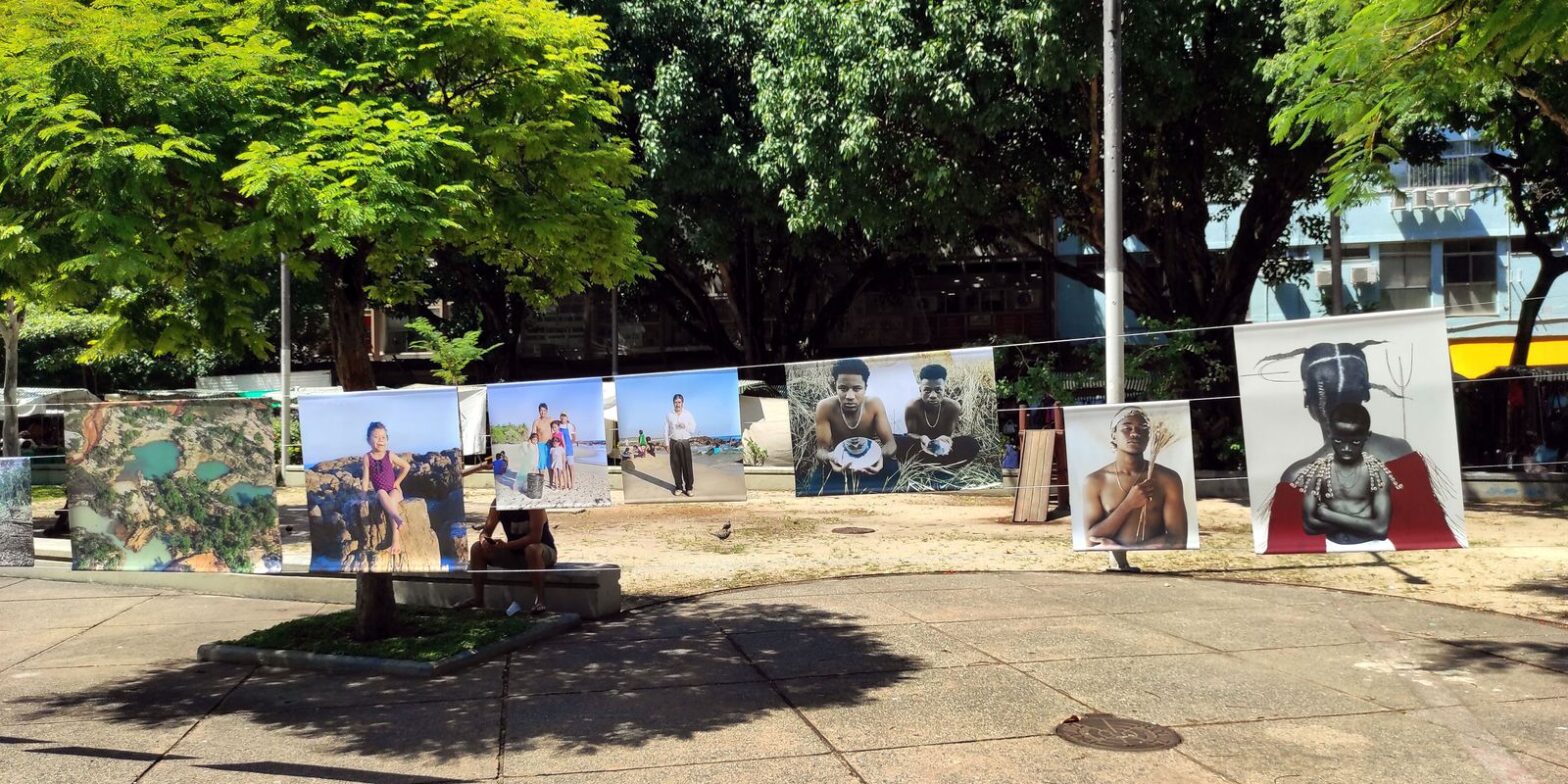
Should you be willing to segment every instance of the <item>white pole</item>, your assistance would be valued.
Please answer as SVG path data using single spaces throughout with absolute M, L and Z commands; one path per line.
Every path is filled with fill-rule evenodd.
M 1106 331 L 1106 372 L 1105 390 L 1107 403 L 1125 403 L 1124 354 L 1124 325 L 1122 191 L 1121 173 L 1122 97 L 1120 38 L 1122 18 L 1120 0 L 1103 0 L 1103 18 L 1104 208 L 1104 319 Z M 1112 568 L 1121 571 L 1138 571 L 1129 565 L 1126 554 L 1121 551 L 1111 551 Z
M 291 276 L 284 254 L 280 254 L 280 378 L 282 399 L 280 415 L 281 419 L 280 444 L 281 450 L 280 468 L 282 472 L 281 476 L 286 482 L 286 473 L 289 462 L 291 415 L 291 381 L 290 377 L 291 363 L 291 296 L 290 292 Z
M 1104 176 L 1104 319 L 1106 331 L 1106 403 L 1121 403 L 1125 401 L 1124 370 L 1124 305 L 1123 278 L 1121 150 L 1122 100 L 1121 60 L 1119 40 L 1121 21 L 1120 0 L 1103 0 L 1104 30 L 1103 48 Z

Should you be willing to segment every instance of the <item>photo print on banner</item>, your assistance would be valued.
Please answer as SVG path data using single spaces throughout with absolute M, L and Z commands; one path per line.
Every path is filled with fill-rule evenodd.
M 1190 408 L 1188 401 L 1162 401 L 1158 402 L 1069 407 L 1064 410 L 1068 479 L 1071 497 L 1073 549 L 1077 550 L 1197 549 L 1199 545 L 1195 467 Z
M 1459 481 L 1460 464 L 1445 316 L 1440 308 L 1241 326 L 1234 329 L 1256 553 L 1309 553 L 1458 548 L 1467 546 Z
M 265 401 L 224 399 L 175 402 L 103 403 L 73 410 L 66 416 L 66 495 L 72 533 L 73 570 L 92 570 L 280 573 L 282 554 L 276 498 L 276 452 L 272 416 Z
M 298 400 L 311 546 L 311 572 L 436 572 L 466 569 L 469 541 L 461 482 L 462 456 L 456 387 L 300 396 Z
M 572 380 L 512 383 L 487 386 L 496 507 L 502 510 L 600 507 L 611 504 L 604 416 L 604 384 L 598 377 Z
M 28 567 L 34 565 L 33 533 L 31 499 L 31 468 L 29 459 L 24 457 L 0 458 L 0 567 Z
M 993 488 L 1000 485 L 1003 440 L 998 430 L 995 370 L 991 348 L 982 348 L 787 364 L 786 374 L 797 497 L 811 496 Z
M 627 503 L 686 501 L 742 501 L 746 499 L 737 372 L 736 368 L 619 377 L 615 378 L 616 453 L 620 461 L 624 497 Z

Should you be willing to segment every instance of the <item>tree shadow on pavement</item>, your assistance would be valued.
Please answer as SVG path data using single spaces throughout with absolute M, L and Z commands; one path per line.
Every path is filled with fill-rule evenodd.
M 1466 669 L 1494 672 L 1523 668 L 1548 668 L 1568 675 L 1568 643 L 1470 638 L 1434 638 L 1434 642 L 1444 642 L 1449 650 L 1433 662 L 1433 670 Z
M 282 768 L 304 762 L 290 753 L 287 764 L 266 759 L 269 750 L 307 744 L 311 752 L 427 762 L 496 755 L 501 732 L 532 742 L 546 740 L 587 753 L 603 747 L 635 747 L 662 739 L 683 739 L 788 712 L 790 706 L 715 622 L 754 623 L 781 630 L 809 628 L 814 649 L 867 675 L 845 680 L 844 686 L 815 693 L 796 708 L 857 704 L 875 699 L 874 691 L 896 683 L 923 663 L 890 649 L 874 631 L 857 626 L 862 619 L 784 600 L 727 605 L 716 611 L 691 601 L 663 604 L 553 639 L 502 660 L 438 679 L 409 679 L 197 664 L 172 666 L 120 681 L 12 700 L 22 723 L 72 719 L 148 728 L 198 721 L 219 722 L 232 753 L 192 765 L 288 775 Z M 405 780 L 386 773 L 337 778 L 315 767 L 312 777 L 355 781 Z M 549 720 L 518 727 L 518 717 L 547 716 Z M 420 780 L 433 780 L 442 772 L 430 769 Z M 172 751 L 191 756 L 193 748 L 179 746 Z

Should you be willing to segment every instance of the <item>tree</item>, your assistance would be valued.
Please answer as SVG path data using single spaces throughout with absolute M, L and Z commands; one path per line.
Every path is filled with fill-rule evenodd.
M 781 0 L 576 0 L 575 6 L 605 17 L 613 40 L 606 68 L 633 91 L 621 126 L 634 144 L 638 162 L 649 172 L 638 191 L 659 206 L 657 217 L 646 224 L 647 249 L 662 263 L 661 273 L 646 287 L 624 299 L 633 308 L 659 311 L 729 361 L 757 362 L 795 358 L 824 348 L 861 292 L 922 256 L 872 242 L 852 226 L 836 232 L 792 225 L 775 189 L 765 182 L 758 154 L 765 139 L 752 72 L 772 20 L 785 3 Z
M 1098 271 L 1055 256 L 1055 240 L 1070 234 L 1097 248 L 1125 238 L 1104 238 L 1100 183 L 1100 3 L 1086 0 L 957 0 L 952 2 L 844 3 L 790 0 L 777 13 L 755 73 L 760 118 L 768 136 L 759 156 L 795 228 L 840 231 L 854 224 L 881 243 L 959 249 L 990 247 L 1039 255 L 1058 273 L 1096 289 L 1104 286 Z M 1316 195 L 1317 174 L 1329 149 L 1324 139 L 1294 146 L 1271 139 L 1268 123 L 1275 110 L 1271 84 L 1257 73 L 1257 64 L 1283 47 L 1277 0 L 1126 2 L 1126 231 L 1150 250 L 1150 261 L 1129 266 L 1128 305 L 1142 315 L 1166 321 L 1188 318 L 1202 327 L 1242 321 L 1259 274 L 1284 264 L 1283 244 L 1295 210 Z M 1210 250 L 1209 231 L 1216 212 L 1227 221 L 1228 247 Z
M 431 266 L 461 255 L 505 272 L 505 286 L 519 292 L 538 285 L 560 293 L 648 274 L 652 261 L 638 250 L 637 223 L 652 207 L 626 194 L 637 173 L 627 142 L 611 134 L 621 87 L 604 78 L 597 60 L 608 46 L 600 22 L 563 13 L 545 0 L 331 0 L 307 5 L 284 0 L 211 3 L 192 0 L 135 0 L 84 6 L 71 0 L 25 0 L 0 11 L 6 51 L 0 70 L 4 99 L 0 140 L 8 180 L 0 226 L 22 226 L 6 246 L 6 291 L 39 291 L 46 301 L 91 302 L 117 320 L 98 351 L 143 344 L 168 353 L 224 338 L 265 349 L 255 312 L 281 252 L 298 278 L 327 287 L 336 369 L 346 390 L 375 388 L 362 316 L 370 302 L 413 303 L 424 295 Z M 391 628 L 391 582 L 383 575 L 361 579 L 360 633 L 374 638 Z
M 1555 250 L 1568 232 L 1568 17 L 1568 4 L 1550 0 L 1291 0 L 1287 4 L 1290 46 L 1270 62 L 1266 68 L 1288 100 L 1274 121 L 1276 139 L 1287 140 L 1324 130 L 1334 135 L 1329 202 L 1340 205 L 1363 200 L 1393 184 L 1387 164 L 1425 146 L 1438 128 L 1473 128 L 1499 149 L 1484 158 L 1506 183 L 1510 211 L 1524 229 L 1523 246 L 1540 260 L 1542 270 L 1523 301 L 1510 364 L 1525 365 L 1538 314 L 1555 281 L 1568 272 L 1568 258 Z
M 481 330 L 471 330 L 456 338 L 446 336 L 425 318 L 419 318 L 407 324 L 408 328 L 421 336 L 421 340 L 409 343 L 410 349 L 429 352 L 438 368 L 435 373 L 444 382 L 451 385 L 460 385 L 466 382 L 465 368 L 499 346 L 495 344 L 485 348 L 478 347 Z

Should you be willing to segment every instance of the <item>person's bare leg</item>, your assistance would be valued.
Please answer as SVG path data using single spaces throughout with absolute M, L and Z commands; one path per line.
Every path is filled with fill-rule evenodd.
M 390 491 L 378 490 L 377 495 L 378 500 L 389 519 L 396 525 L 400 525 L 404 522 L 399 505 L 402 499 L 401 490 Z
M 471 547 L 469 553 L 469 563 L 468 567 L 471 575 L 471 583 L 472 591 L 471 606 L 478 607 L 484 607 L 484 592 L 486 576 L 484 571 L 488 566 L 486 548 L 483 541 L 475 541 Z
M 534 608 L 539 608 L 543 606 L 544 571 L 545 567 L 543 556 L 543 544 L 533 544 L 524 549 L 525 563 L 529 570 L 529 578 L 535 597 Z

